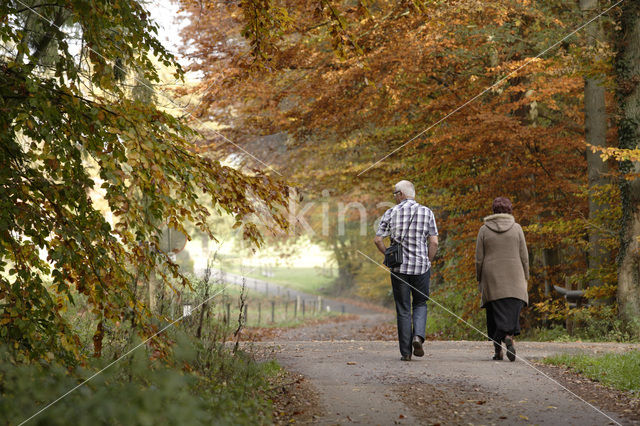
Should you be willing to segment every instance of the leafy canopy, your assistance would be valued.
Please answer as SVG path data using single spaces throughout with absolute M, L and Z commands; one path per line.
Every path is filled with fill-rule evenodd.
M 523 224 L 532 256 L 532 302 L 545 298 L 545 287 L 589 282 L 586 259 L 588 229 L 602 228 L 611 254 L 598 273 L 606 284 L 614 283 L 618 192 L 611 186 L 597 189 L 599 198 L 611 206 L 597 222 L 589 221 L 582 93 L 585 75 L 611 74 L 611 47 L 603 40 L 600 53 L 591 51 L 581 34 L 565 38 L 584 21 L 577 4 L 557 1 L 384 1 L 244 1 L 239 3 L 180 1 L 193 18 L 183 33 L 196 60 L 192 68 L 204 74 L 201 90 L 206 90 L 197 113 L 232 125 L 229 131 L 247 148 L 285 151 L 282 170 L 316 200 L 324 190 L 343 201 L 358 201 L 368 206 L 389 200 L 389 187 L 402 178 L 416 182 L 419 200 L 436 210 L 441 237 L 441 267 L 435 268 L 434 287 L 464 295 L 456 308 L 466 316 L 478 313 L 473 258 L 476 233 L 496 196 L 508 196 L 514 201 L 517 220 Z M 335 248 L 336 261 L 345 257 L 344 252 L 367 246 L 375 254 L 370 236 L 330 235 L 325 242 Z M 387 276 L 379 280 L 372 270 L 345 260 L 369 295 L 389 288 Z M 202 150 L 225 150 L 229 147 L 213 134 Z M 281 136 L 279 145 L 257 144 L 255 135 Z M 285 15 L 291 20 L 284 26 L 272 17 Z M 613 20 L 602 17 L 604 27 L 614 26 Z M 262 22 L 261 31 L 246 31 Z M 250 5 L 258 14 L 245 12 Z M 431 125 L 447 117 L 439 126 Z
M 232 215 L 239 227 L 243 217 L 255 213 L 262 199 L 270 209 L 281 199 L 282 187 L 261 173 L 245 174 L 194 152 L 192 142 L 197 136 L 183 121 L 158 108 L 148 97 L 142 97 L 130 87 L 145 81 L 146 89 L 158 81 L 157 63 L 175 68 L 178 78 L 183 73 L 171 54 L 154 38 L 158 30 L 140 1 L 128 0 L 11 0 L 0 3 L 0 227 L 0 337 L 27 358 L 58 357 L 72 363 L 78 356 L 78 340 L 61 314 L 76 292 L 86 294 L 92 315 L 100 322 L 94 341 L 99 354 L 102 322 L 133 318 L 145 335 L 154 331 L 137 296 L 138 284 L 155 271 L 180 277 L 184 285 L 188 284 L 168 255 L 158 249 L 158 229 L 166 224 L 181 231 L 186 220 L 213 237 L 206 220 L 211 213 L 223 211 Z M 259 244 L 260 236 L 254 225 L 246 224 L 244 236 Z M 108 207 L 99 210 L 94 200 L 103 197 Z

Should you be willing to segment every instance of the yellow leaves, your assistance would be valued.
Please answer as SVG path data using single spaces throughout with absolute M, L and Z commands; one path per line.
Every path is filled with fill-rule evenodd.
M 568 312 L 568 307 L 566 301 L 563 299 L 548 299 L 542 302 L 532 304 L 538 313 L 543 315 L 551 320 L 563 320 L 567 318 Z
M 153 163 L 150 168 L 153 173 L 154 176 L 158 178 L 162 177 L 163 176 L 163 172 L 161 168 L 155 163 Z
M 617 285 L 613 284 L 604 284 L 606 285 L 595 286 L 591 286 L 585 291 L 584 296 L 589 299 L 597 299 L 604 300 L 608 298 L 616 296 Z
M 132 161 L 136 162 L 140 160 L 140 153 L 134 150 L 130 152 L 127 154 L 129 160 Z
M 588 148 L 594 153 L 599 153 L 603 161 L 606 161 L 610 159 L 613 159 L 617 161 L 631 161 L 636 162 L 640 161 L 640 149 L 626 149 L 611 147 L 601 147 L 587 144 Z
M 70 342 L 70 337 L 62 333 L 59 333 L 60 343 L 63 348 L 68 351 L 76 354 L 78 353 L 78 349 L 76 345 L 75 346 L 71 340 Z

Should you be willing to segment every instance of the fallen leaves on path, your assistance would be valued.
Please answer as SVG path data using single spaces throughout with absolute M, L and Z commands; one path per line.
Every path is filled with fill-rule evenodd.
M 357 319 L 356 315 L 347 314 L 343 315 L 305 320 L 305 322 L 295 326 L 296 327 L 246 327 L 241 332 L 241 340 L 247 342 L 255 342 L 276 340 L 281 334 L 294 328 L 310 327 L 322 324 L 347 322 Z
M 272 386 L 269 392 L 265 396 L 271 400 L 273 404 L 272 417 L 274 425 L 285 425 L 295 423 L 310 423 L 314 419 L 320 416 L 323 411 L 319 402 L 319 398 L 317 393 L 305 377 L 296 373 L 283 371 L 272 379 Z
M 358 299 L 346 298 L 345 297 L 339 298 L 332 297 L 332 301 L 333 300 L 358 307 L 369 311 L 384 314 L 390 314 L 394 313 L 394 310 L 380 305 L 369 302 L 363 301 Z
M 502 400 L 486 390 L 478 388 L 469 389 L 459 385 L 450 385 L 440 384 L 436 386 L 422 382 L 413 382 L 394 386 L 394 391 L 399 395 L 402 402 L 410 408 L 415 417 L 429 424 L 489 424 L 510 418 L 515 420 L 518 416 L 508 408 L 502 406 Z

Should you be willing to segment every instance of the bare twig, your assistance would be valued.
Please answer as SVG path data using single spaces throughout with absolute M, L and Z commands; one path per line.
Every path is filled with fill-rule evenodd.
M 239 347 L 240 333 L 246 322 L 246 318 L 244 314 L 244 310 L 246 301 L 247 294 L 246 289 L 246 279 L 243 275 L 242 280 L 242 288 L 240 296 L 240 301 L 238 319 L 238 326 L 234 333 L 235 341 L 233 352 L 235 354 Z

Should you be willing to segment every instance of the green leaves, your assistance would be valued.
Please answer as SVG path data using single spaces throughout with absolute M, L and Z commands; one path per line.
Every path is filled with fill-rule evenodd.
M 49 358 L 51 353 L 68 364 L 79 360 L 78 339 L 60 314 L 75 292 L 86 294 L 91 313 L 106 321 L 120 320 L 132 314 L 144 333 L 150 332 L 147 308 L 131 310 L 140 277 L 165 264 L 175 276 L 180 273 L 164 252 L 156 250 L 158 230 L 165 222 L 184 232 L 182 224 L 185 220 L 197 222 L 200 230 L 211 235 L 206 219 L 216 207 L 240 219 L 256 210 L 256 203 L 249 199 L 249 190 L 272 210 L 285 193 L 280 185 L 261 175 L 247 175 L 196 154 L 190 140 L 197 135 L 186 124 L 132 93 L 116 73 L 131 70 L 148 81 L 157 80 L 157 71 L 152 64 L 151 55 L 183 72 L 153 35 L 155 30 L 141 4 L 132 0 L 99 1 L 70 0 L 40 7 L 41 14 L 64 18 L 65 31 L 51 30 L 51 25 L 31 25 L 29 10 L 19 12 L 13 1 L 2 3 L 0 11 L 12 24 L 0 28 L 0 39 L 9 41 L 4 50 L 16 54 L 0 58 L 0 264 L 8 274 L 0 274 L 0 318 L 4 340 L 13 344 L 28 359 Z M 24 48 L 35 44 L 54 48 L 55 53 L 45 65 L 35 48 Z M 72 32 L 80 33 L 85 44 L 79 56 L 70 52 Z M 261 238 L 254 226 L 247 227 L 247 237 L 257 244 Z

